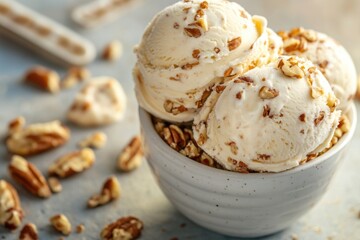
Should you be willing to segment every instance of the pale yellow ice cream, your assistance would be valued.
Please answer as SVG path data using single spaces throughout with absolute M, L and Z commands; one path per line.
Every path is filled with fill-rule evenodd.
M 268 62 L 272 58 L 277 57 L 282 41 L 272 31 L 267 29 L 267 20 L 261 17 L 251 16 L 237 3 L 221 0 L 211 0 L 205 1 L 193 0 L 191 1 L 180 1 L 168 7 L 156 15 L 147 28 L 139 45 L 135 50 L 138 60 L 134 69 L 135 89 L 140 106 L 152 114 L 167 121 L 178 122 L 185 122 L 193 120 L 194 116 L 202 106 L 209 94 L 211 87 L 216 83 L 222 82 L 237 74 L 241 74 L 255 67 Z
M 355 67 L 351 57 L 344 47 L 327 35 L 311 30 L 300 28 L 295 28 L 288 32 L 281 32 L 279 33 L 282 37 L 284 41 L 284 54 L 290 55 L 294 55 L 306 58 L 313 62 L 322 72 L 329 82 L 333 90 L 340 101 L 339 109 L 345 112 L 350 108 L 350 103 L 354 97 L 356 92 L 357 76 Z
M 238 77 L 224 84 L 217 85 L 201 110 L 194 120 L 193 130 L 195 139 L 200 147 L 226 169 L 233 171 L 244 172 L 248 170 L 271 172 L 279 172 L 295 167 L 324 150 L 329 144 L 339 121 L 340 113 L 336 108 L 338 102 L 328 82 L 323 75 L 310 61 L 295 57 L 282 56 L 274 62 L 262 67 L 257 67 Z

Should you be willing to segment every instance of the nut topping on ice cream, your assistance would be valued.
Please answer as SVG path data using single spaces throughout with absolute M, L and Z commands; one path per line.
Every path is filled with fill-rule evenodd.
M 339 120 L 340 112 L 335 110 L 337 100 L 328 82 L 319 70 L 309 61 L 296 57 L 283 56 L 276 61 L 265 66 L 255 68 L 225 84 L 225 89 L 220 92 L 214 91 L 206 101 L 202 109 L 195 118 L 193 127 L 194 138 L 200 147 L 226 169 L 233 171 L 245 172 L 249 170 L 275 172 L 283 171 L 298 165 L 311 154 L 317 155 L 329 145 Z M 322 93 L 314 99 L 311 89 L 320 89 Z M 334 108 L 328 105 L 329 99 L 334 102 Z
M 136 84 L 136 93 L 140 105 L 155 116 L 173 122 L 185 122 L 192 121 L 206 97 L 208 89 L 221 82 L 228 81 L 232 77 L 242 74 L 255 67 L 266 64 L 278 56 L 282 43 L 281 39 L 272 31 L 268 29 L 266 19 L 256 16 L 251 16 L 237 3 L 219 0 L 210 0 L 206 1 L 195 0 L 191 1 L 184 1 L 173 4 L 162 11 L 151 21 L 145 32 L 141 42 L 135 51 L 138 58 L 134 71 L 134 77 Z
M 311 61 L 319 68 L 329 82 L 336 96 L 340 101 L 339 109 L 345 112 L 348 110 L 349 104 L 353 97 L 356 91 L 356 70 L 352 60 L 349 54 L 344 47 L 325 34 L 314 31 L 301 28 L 295 28 L 287 32 L 282 31 L 278 33 L 282 38 L 284 42 L 283 51 L 284 49 L 285 54 L 298 56 L 309 59 Z M 315 97 L 320 93 L 315 91 L 314 93 Z

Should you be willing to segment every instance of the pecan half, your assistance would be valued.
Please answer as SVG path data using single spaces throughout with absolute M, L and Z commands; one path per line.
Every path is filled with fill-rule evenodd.
M 186 145 L 186 141 L 184 133 L 181 128 L 176 125 L 173 125 L 173 124 L 168 127 L 164 128 L 164 138 L 167 143 L 173 148 L 177 150 L 179 150 L 183 149 Z
M 19 156 L 13 156 L 11 162 L 9 166 L 9 172 L 13 179 L 19 183 L 29 191 L 33 194 L 39 197 L 46 198 L 51 197 L 51 192 L 47 183 L 44 177 L 40 171 L 34 165 L 27 161 L 23 158 Z
M 131 139 L 131 140 L 127 145 L 122 151 L 118 158 L 117 162 L 117 166 L 119 170 L 128 172 L 133 170 L 137 168 L 141 165 L 144 154 L 142 143 L 140 136 L 136 136 Z
M 53 122 L 34 124 L 27 126 L 27 127 L 14 132 L 8 138 L 6 142 L 7 147 L 10 152 L 20 155 L 25 156 L 38 154 L 52 149 L 58 147 L 62 145 L 68 141 L 70 137 L 70 133 L 69 129 L 64 126 L 58 121 L 53 121 Z
M 79 151 L 76 151 L 65 155 L 61 157 L 54 163 L 49 167 L 49 174 L 57 176 L 61 178 L 66 178 L 82 172 L 89 168 L 94 164 L 95 160 L 95 156 L 94 151 L 88 148 L 86 148 Z
M 19 240 L 38 240 L 39 238 L 37 229 L 36 225 L 35 225 L 31 223 L 27 223 L 22 229 L 19 236 Z
M 4 225 L 7 229 L 13 230 L 20 226 L 23 218 L 24 216 L 19 197 L 17 192 L 14 187 L 10 184 L 3 180 L 0 180 L 0 225 Z
M 58 214 L 50 218 L 50 222 L 53 227 L 59 232 L 60 232 L 65 235 L 69 235 L 71 233 L 72 229 L 71 224 L 67 217 L 66 216 L 62 214 Z
M 91 135 L 86 137 L 86 138 L 81 141 L 80 141 L 78 145 L 83 148 L 88 147 L 95 148 L 99 148 L 103 147 L 106 143 L 107 139 L 107 136 L 102 132 L 96 132 Z
M 46 68 L 38 66 L 37 66 L 30 69 L 26 73 L 24 77 L 24 81 L 28 83 L 32 84 L 39 88 L 52 93 L 58 92 L 60 88 L 60 80 L 59 76 L 56 72 Z
M 121 191 L 120 184 L 117 179 L 117 178 L 113 176 L 109 178 L 108 178 L 103 185 L 102 189 L 100 194 L 96 194 L 91 197 L 88 201 L 87 204 L 89 208 L 93 208 L 99 206 L 104 205 L 120 197 Z
M 102 230 L 100 235 L 102 240 L 111 240 L 122 239 L 131 240 L 136 239 L 141 236 L 141 232 L 143 228 L 143 222 L 137 218 L 136 217 L 128 216 L 129 217 L 125 217 L 121 218 L 114 222 L 108 225 Z

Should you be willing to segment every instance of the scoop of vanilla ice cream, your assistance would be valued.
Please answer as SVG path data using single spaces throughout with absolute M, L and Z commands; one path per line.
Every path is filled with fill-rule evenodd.
M 215 86 L 212 93 L 201 110 L 195 118 L 193 127 L 194 137 L 200 147 L 226 169 L 233 171 L 246 172 L 250 170 L 270 172 L 280 172 L 297 166 L 311 157 L 315 156 L 328 146 L 338 124 L 340 113 L 336 108 L 338 101 L 323 74 L 309 61 L 297 57 L 281 56 L 274 62 L 262 67 L 257 67 L 238 77 L 226 83 Z
M 331 85 L 336 96 L 339 98 L 340 102 L 339 109 L 346 113 L 350 106 L 349 102 L 351 102 L 356 92 L 357 76 L 355 67 L 351 57 L 344 47 L 327 35 L 311 30 L 300 28 L 295 28 L 287 32 L 281 32 L 279 33 L 282 37 L 284 41 L 284 54 L 290 55 L 294 55 L 309 59 L 311 61 L 318 66 Z
M 141 106 L 152 114 L 167 121 L 180 122 L 185 122 L 193 120 L 195 114 L 203 104 L 210 92 L 210 88 L 216 83 L 224 81 L 228 78 L 237 74 L 241 74 L 258 65 L 267 63 L 271 54 L 267 54 L 270 42 L 266 19 L 257 16 L 251 17 L 241 6 L 236 3 L 223 0 L 211 0 L 205 1 L 193 0 L 191 1 L 180 1 L 166 8 L 155 16 L 148 26 L 139 45 L 135 50 L 138 60 L 134 69 L 135 88 L 138 101 Z

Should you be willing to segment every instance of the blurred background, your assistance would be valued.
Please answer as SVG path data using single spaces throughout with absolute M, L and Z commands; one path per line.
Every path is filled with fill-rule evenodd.
M 108 42 L 118 39 L 123 45 L 124 51 L 122 57 L 114 63 L 104 62 L 98 58 L 87 66 L 93 76 L 108 75 L 117 78 L 124 88 L 129 100 L 126 118 L 121 123 L 101 129 L 109 135 L 109 143 L 106 148 L 97 152 L 99 161 L 97 167 L 79 177 L 64 182 L 64 192 L 46 201 L 36 199 L 20 189 L 27 215 L 25 222 L 34 221 L 38 224 L 42 239 L 58 239 L 58 235 L 48 229 L 48 219 L 53 213 L 60 212 L 68 213 L 74 222 L 83 222 L 87 228 L 84 234 L 71 236 L 66 239 L 97 239 L 102 226 L 125 214 L 133 214 L 140 217 L 145 222 L 144 239 L 230 239 L 205 230 L 190 222 L 176 211 L 160 192 L 146 164 L 130 176 L 125 174 L 117 175 L 123 187 L 124 197 L 119 201 L 103 208 L 92 211 L 86 210 L 83 204 L 87 197 L 97 190 L 104 179 L 111 174 L 116 174 L 113 162 L 120 150 L 133 135 L 139 132 L 137 117 L 137 103 L 133 92 L 132 69 L 136 59 L 132 48 L 138 43 L 147 24 L 158 11 L 175 2 L 174 0 L 138 0 L 136 5 L 127 9 L 114 22 L 91 29 L 84 29 L 74 23 L 70 17 L 72 10 L 77 6 L 89 2 L 85 0 L 18 0 L 18 1 L 74 30 L 94 43 L 99 53 Z M 21 79 L 25 71 L 35 65 L 42 65 L 55 70 L 64 75 L 67 69 L 43 58 L 0 34 L 0 137 L 5 135 L 8 121 L 19 115 L 24 115 L 29 122 L 38 122 L 56 119 L 65 121 L 65 113 L 79 87 L 62 92 L 55 96 L 26 87 L 21 84 Z M 290 229 L 276 235 L 264 238 L 268 240 L 297 239 L 355 240 L 360 239 L 360 184 L 360 165 L 359 156 L 360 133 L 358 128 L 349 151 L 349 156 L 343 164 L 323 201 Z M 270 27 L 276 31 L 301 26 L 323 32 L 331 36 L 344 45 L 353 58 L 359 72 L 360 66 L 360 0 L 305 0 L 301 1 L 291 0 L 234 0 L 243 6 L 250 14 L 261 15 L 267 17 Z M 69 151 L 79 139 L 88 134 L 85 129 L 73 129 L 73 137 L 70 143 L 64 148 L 37 157 L 33 160 L 42 171 L 46 171 L 49 161 L 53 161 L 54 157 Z M 5 148 L 0 146 L 0 178 L 8 179 L 6 168 L 9 158 Z M 15 234 L 9 234 L 5 229 L 0 228 L 0 239 L 16 239 Z

